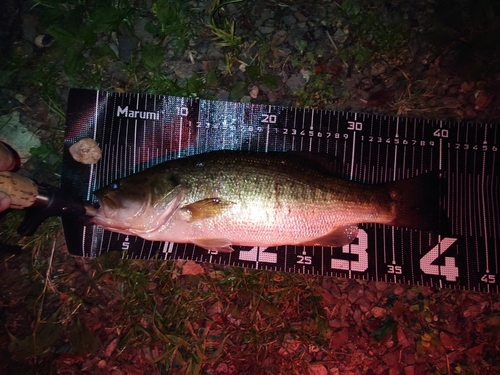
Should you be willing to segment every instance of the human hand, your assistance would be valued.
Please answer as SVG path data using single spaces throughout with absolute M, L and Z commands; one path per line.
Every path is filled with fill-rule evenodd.
M 12 151 L 1 142 L 0 143 L 0 172 L 5 171 L 13 170 L 16 166 L 16 160 L 15 156 Z M 8 194 L 0 190 L 0 213 L 10 207 L 11 203 L 11 199 Z
M 11 204 L 11 200 L 10 196 L 5 193 L 1 191 L 0 192 L 0 212 L 4 211 L 5 210 L 10 207 Z

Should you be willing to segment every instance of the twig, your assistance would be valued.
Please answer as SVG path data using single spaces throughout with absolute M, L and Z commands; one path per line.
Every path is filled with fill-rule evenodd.
M 328 31 L 327 29 L 326 32 L 327 36 L 335 50 L 335 52 L 338 52 L 338 48 L 332 38 L 329 32 Z

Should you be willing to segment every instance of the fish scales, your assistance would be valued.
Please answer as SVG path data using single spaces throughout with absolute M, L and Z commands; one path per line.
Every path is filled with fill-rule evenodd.
M 332 228 L 353 223 L 360 220 L 373 222 L 382 221 L 387 222 L 392 218 L 390 208 L 383 205 L 382 191 L 334 178 L 303 165 L 307 160 L 298 159 L 294 162 L 281 162 L 282 155 L 269 154 L 265 155 L 236 155 L 226 158 L 221 163 L 219 159 L 208 160 L 198 167 L 194 160 L 190 167 L 186 167 L 183 162 L 175 172 L 180 178 L 180 182 L 189 193 L 182 202 L 182 206 L 211 197 L 222 197 L 231 202 L 235 202 L 233 206 L 219 215 L 196 225 L 196 230 L 203 236 L 216 232 L 239 238 L 239 241 L 260 244 L 287 241 L 292 244 L 305 240 L 310 240 L 330 232 Z M 379 202 L 374 211 L 373 201 Z M 353 210 L 353 205 L 357 205 L 357 210 Z M 169 230 L 178 229 L 173 226 Z M 207 232 L 203 229 L 208 225 Z

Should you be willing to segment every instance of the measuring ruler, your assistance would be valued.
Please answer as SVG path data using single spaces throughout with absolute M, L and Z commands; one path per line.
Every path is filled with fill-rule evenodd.
M 68 103 L 66 141 L 63 164 L 62 187 L 75 193 L 87 200 L 94 200 L 93 191 L 118 179 L 145 169 L 163 161 L 221 149 L 267 152 L 297 151 L 320 155 L 337 166 L 335 172 L 345 178 L 366 183 L 379 183 L 410 178 L 430 171 L 441 170 L 446 178 L 442 201 L 449 223 L 449 233 L 439 234 L 383 225 L 367 224 L 360 225 L 359 236 L 352 244 L 337 248 L 322 247 L 284 246 L 269 248 L 235 246 L 235 252 L 228 254 L 207 251 L 190 244 L 154 242 L 107 231 L 97 226 L 83 226 L 76 219 L 62 218 L 70 254 L 92 257 L 114 250 L 122 250 L 126 258 L 147 259 L 157 256 L 166 260 L 181 259 L 258 269 L 432 286 L 488 292 L 499 292 L 500 281 L 499 266 L 500 230 L 499 131 L 497 125 L 448 122 L 333 111 L 136 94 L 119 94 L 77 89 L 71 90 Z M 68 151 L 69 146 L 85 136 L 95 139 L 102 149 L 103 156 L 96 165 L 83 165 L 73 160 Z

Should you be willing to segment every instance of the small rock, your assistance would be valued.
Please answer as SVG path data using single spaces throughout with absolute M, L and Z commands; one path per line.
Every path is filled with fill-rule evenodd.
M 344 31 L 339 28 L 339 29 L 336 30 L 332 38 L 333 38 L 334 41 L 338 43 L 342 43 L 346 41 L 348 37 L 348 36 Z
M 259 91 L 259 87 L 257 85 L 253 85 L 255 86 L 252 86 L 249 93 L 251 98 L 254 99 L 255 99 L 258 97 Z
M 132 55 L 137 49 L 138 42 L 136 37 L 128 34 L 119 34 L 118 37 L 118 48 L 119 56 L 120 60 L 127 62 L 130 61 Z
M 309 70 L 305 69 L 301 69 L 300 72 L 302 75 L 306 83 L 308 82 L 312 74 L 313 73 Z
M 398 366 L 399 362 L 399 354 L 394 352 L 389 352 L 385 354 L 384 354 L 382 358 L 382 359 L 388 366 L 393 368 Z
M 296 73 L 292 75 L 291 75 L 289 79 L 286 82 L 286 84 L 292 92 L 299 90 L 304 88 L 306 84 L 306 81 L 301 73 Z
M 398 286 L 397 284 L 394 290 L 394 294 L 397 296 L 398 296 L 402 295 L 405 291 L 406 289 L 402 286 L 398 284 Z
M 213 44 L 211 44 L 208 48 L 208 49 L 206 53 L 206 58 L 209 60 L 217 60 L 222 59 L 224 58 L 224 54 L 222 52 L 220 48 Z
M 144 28 L 150 21 L 151 20 L 147 17 L 143 17 L 138 20 L 138 21 L 134 22 L 134 35 L 143 43 L 152 43 L 154 40 L 154 36 Z
M 51 35 L 47 34 L 39 34 L 34 40 L 34 44 L 39 48 L 46 48 L 50 46 L 54 41 L 54 39 Z
M 271 34 L 274 30 L 274 28 L 269 26 L 262 26 L 258 27 L 258 29 L 261 33 L 267 35 L 267 34 Z
M 295 17 L 293 15 L 289 14 L 282 17 L 282 20 L 285 25 L 290 26 L 294 25 L 297 21 Z
M 272 41 L 271 43 L 275 46 L 279 46 L 280 45 L 286 40 L 287 34 L 285 30 L 278 30 L 273 36 Z
M 95 140 L 88 138 L 82 138 L 77 142 L 70 146 L 69 151 L 72 156 L 74 160 L 83 164 L 93 164 L 97 163 L 100 158 L 102 154 L 101 150 Z
M 386 282 L 378 281 L 377 281 L 375 285 L 376 285 L 376 289 L 381 292 L 385 291 L 387 289 L 388 285 Z
M 378 76 L 385 72 L 387 68 L 387 63 L 384 61 L 378 60 L 380 61 L 376 61 L 371 65 L 370 70 L 370 74 L 373 76 Z
M 275 14 L 275 12 L 271 10 L 267 9 L 263 9 L 260 15 L 260 18 L 263 20 L 267 20 L 273 18 Z
M 306 22 L 308 19 L 308 17 L 307 17 L 301 13 L 297 11 L 297 12 L 294 13 L 295 18 L 300 22 Z
M 388 311 L 384 308 L 382 308 L 380 307 L 376 306 L 371 309 L 371 314 L 376 318 L 383 318 L 386 316 L 387 312 Z
M 357 300 L 356 301 L 356 305 L 357 303 L 361 310 L 361 311 L 365 313 L 369 311 L 370 305 L 371 305 L 367 298 L 363 296 Z

